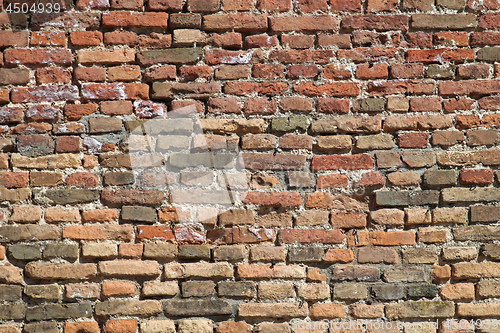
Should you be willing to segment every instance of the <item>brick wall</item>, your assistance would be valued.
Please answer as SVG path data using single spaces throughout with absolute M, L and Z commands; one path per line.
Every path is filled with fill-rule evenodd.
M 325 319 L 341 322 L 358 319 L 381 320 L 389 323 L 440 320 L 438 329 L 391 328 L 388 332 L 499 332 L 485 327 L 450 328 L 444 319 L 491 319 L 500 318 L 500 239 L 499 136 L 500 116 L 500 2 L 496 0 L 152 0 L 66 0 L 58 14 L 7 14 L 14 1 L 6 0 L 0 18 L 0 332 L 87 333 L 206 333 L 363 332 L 359 329 L 300 329 L 291 319 L 318 322 Z M 149 152 L 132 148 L 132 132 L 149 127 L 157 150 Z M 237 174 L 224 171 L 227 165 L 239 166 Z M 366 333 L 381 332 L 375 327 L 366 326 Z

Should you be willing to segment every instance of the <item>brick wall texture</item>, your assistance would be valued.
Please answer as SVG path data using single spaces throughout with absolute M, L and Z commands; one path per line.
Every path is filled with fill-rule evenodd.
M 384 332 L 376 327 L 307 329 L 294 324 L 293 319 L 315 323 L 325 320 L 340 322 L 361 319 L 391 323 L 439 321 L 439 326 L 422 329 L 393 327 L 388 332 L 499 332 L 499 327 L 471 324 L 470 320 L 500 319 L 500 148 L 500 1 L 492 0 L 65 0 L 60 13 L 6 13 L 16 2 L 6 0 L 0 14 L 0 333 L 89 333 L 214 333 Z M 132 155 L 130 132 L 150 126 L 158 135 L 153 138 L 162 153 Z M 196 115 L 196 127 L 185 118 L 168 118 L 175 110 Z M 223 201 L 228 176 L 235 182 L 229 201 Z M 240 173 L 221 174 L 227 163 L 240 165 Z M 449 325 L 446 319 L 469 319 L 460 329 Z M 187 146 L 190 153 L 165 154 Z

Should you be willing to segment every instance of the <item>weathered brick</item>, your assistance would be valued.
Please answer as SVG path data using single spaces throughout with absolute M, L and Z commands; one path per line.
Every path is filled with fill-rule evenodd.
M 91 317 L 92 311 L 92 305 L 88 302 L 81 302 L 83 303 L 69 304 L 48 304 L 31 307 L 26 309 L 26 321 L 38 321 L 56 319 L 66 319 L 87 318 Z
M 126 316 L 143 315 L 147 315 L 151 316 L 162 312 L 162 309 L 160 301 L 154 300 L 107 300 L 109 301 L 100 302 L 95 305 L 95 314 L 98 316 L 104 316 L 121 315 Z
M 164 311 L 167 315 L 176 317 L 201 316 L 209 316 L 213 315 L 220 316 L 230 315 L 232 313 L 230 305 L 227 301 L 219 299 L 199 298 L 192 298 L 190 299 L 180 299 L 170 300 L 164 303 Z
M 150 12 L 146 13 L 137 13 L 133 14 L 129 12 L 122 12 L 119 11 L 115 12 L 109 12 L 103 13 L 102 18 L 102 23 L 103 27 L 111 28 L 118 27 L 124 27 L 128 28 L 135 27 L 162 28 L 166 28 L 168 24 L 167 19 L 169 14 L 163 13 L 154 13 Z
M 455 310 L 454 303 L 450 301 L 406 301 L 408 302 L 386 305 L 386 317 L 393 319 L 418 318 L 445 318 L 455 315 Z
M 95 264 L 75 264 L 40 262 L 30 262 L 25 267 L 25 273 L 31 278 L 43 280 L 57 280 L 88 279 L 97 275 L 97 269 Z

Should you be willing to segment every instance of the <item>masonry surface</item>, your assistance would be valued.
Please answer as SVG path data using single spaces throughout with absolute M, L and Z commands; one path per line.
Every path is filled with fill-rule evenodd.
M 0 333 L 214 333 L 381 332 L 375 328 L 306 330 L 293 325 L 290 320 L 346 322 L 357 319 L 380 320 L 391 323 L 439 320 L 438 329 L 394 328 L 388 332 L 499 332 L 498 325 L 470 325 L 470 319 L 500 319 L 500 192 L 498 168 L 500 164 L 500 2 L 496 0 L 138 0 L 82 0 L 64 2 L 60 13 L 7 14 L 16 1 L 6 0 L 0 14 Z M 132 154 L 130 133 L 153 120 L 157 126 L 155 145 L 160 152 L 143 159 Z M 186 141 L 172 132 L 190 133 L 194 125 L 167 117 L 174 110 L 194 110 L 202 130 L 187 143 L 197 155 L 160 153 L 185 147 Z M 230 189 L 241 201 L 226 208 L 217 198 L 229 177 L 235 186 Z M 236 174 L 219 173 L 230 160 L 221 157 L 237 150 L 243 170 Z M 461 329 L 446 324 L 446 319 L 468 319 Z

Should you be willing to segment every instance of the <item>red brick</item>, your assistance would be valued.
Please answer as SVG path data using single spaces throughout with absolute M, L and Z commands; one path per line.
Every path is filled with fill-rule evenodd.
M 350 101 L 348 100 L 343 99 L 325 98 L 318 98 L 317 101 L 317 111 L 327 113 L 337 113 L 344 114 L 349 112 L 350 108 Z
M 140 80 L 141 74 L 140 67 L 135 65 L 126 65 L 113 67 L 108 68 L 108 79 L 110 82 L 119 81 L 135 81 Z
M 240 33 L 232 32 L 226 32 L 228 33 L 219 34 L 215 34 L 217 33 L 212 34 L 209 40 L 209 44 L 210 43 L 215 47 L 219 47 L 233 49 L 240 49 L 242 46 L 243 41 L 242 36 Z
M 342 187 L 346 187 L 348 184 L 348 178 L 346 175 L 338 174 L 333 174 L 329 175 L 320 175 L 318 176 L 316 185 L 318 189 L 331 188 Z
M 274 231 L 271 229 L 267 229 L 261 228 L 257 229 L 253 228 L 240 228 L 234 227 L 232 228 L 216 229 L 207 231 L 207 239 L 216 244 L 228 244 L 251 243 L 257 243 L 271 241 L 274 239 Z
M 150 12 L 146 13 L 142 13 L 122 12 L 118 11 L 116 12 L 107 12 L 102 14 L 102 26 L 106 28 L 114 28 L 119 27 L 130 28 L 134 27 L 143 28 L 151 28 L 166 29 L 168 25 L 168 13 L 156 13 Z
M 181 80 L 186 81 L 193 81 L 199 78 L 210 78 L 212 75 L 211 68 L 207 66 L 182 66 L 180 69 L 180 76 Z
M 155 66 L 148 68 L 144 71 L 143 76 L 146 81 L 168 80 L 175 79 L 176 77 L 176 69 L 175 65 L 164 65 L 162 66 Z
M 473 32 L 470 36 L 470 44 L 473 46 L 481 46 L 490 45 L 494 46 L 496 45 L 500 45 L 500 32 Z
M 84 49 L 77 52 L 77 57 L 78 61 L 82 64 L 90 64 L 88 65 L 97 64 L 116 64 L 127 63 L 135 61 L 135 51 L 130 49 L 118 49 L 109 51 L 107 50 Z
M 478 96 L 491 94 L 500 93 L 500 81 L 496 80 L 461 80 L 459 81 L 445 81 L 439 82 L 439 94 L 443 96 L 470 95 Z
M 284 134 L 286 135 L 281 136 L 279 140 L 279 147 L 283 149 L 305 149 L 312 150 L 313 140 L 312 136 L 306 135 Z
M 317 11 L 321 11 L 325 12 L 328 11 L 328 4 L 326 0 L 318 0 L 314 1 L 304 0 L 298 0 L 294 2 L 294 9 L 299 13 L 309 13 Z
M 483 29 L 493 30 L 496 29 L 500 28 L 500 13 L 484 13 L 478 17 L 478 26 Z
M 77 0 L 76 3 L 76 8 L 78 9 L 82 9 L 86 10 L 90 8 L 91 9 L 106 9 L 110 7 L 109 1 L 102 1 L 84 0 Z
M 175 235 L 170 227 L 148 226 L 138 226 L 137 229 L 138 230 L 137 235 L 137 239 L 140 240 L 148 239 L 153 240 L 168 240 L 172 241 L 175 240 Z
M 364 62 L 375 62 L 380 61 L 395 60 L 399 57 L 400 53 L 397 48 L 384 48 L 374 47 L 364 48 L 360 47 L 349 50 L 338 50 L 337 57 L 340 59 L 344 58 L 349 59 L 357 63 Z
M 251 63 L 254 55 L 254 51 L 233 51 L 218 49 L 213 50 L 207 50 L 205 53 L 205 61 L 208 65 L 225 64 L 246 64 Z
M 308 96 L 319 96 L 323 95 L 337 97 L 342 97 L 357 96 L 360 90 L 358 85 L 356 83 L 348 82 L 343 82 L 325 83 L 321 85 L 309 81 L 309 82 L 295 84 L 294 89 L 297 93 Z
M 269 56 L 269 60 L 287 64 L 299 63 L 310 62 L 320 64 L 326 64 L 330 62 L 330 59 L 334 58 L 334 52 L 331 50 L 288 50 L 276 50 L 271 52 Z
M 0 186 L 6 187 L 9 188 L 19 188 L 28 187 L 29 181 L 29 173 L 23 172 L 11 172 L 5 171 L 0 174 Z
M 305 157 L 298 155 L 273 154 L 257 153 L 243 153 L 241 157 L 243 158 L 245 168 L 260 170 L 291 170 L 298 169 L 302 168 L 305 164 Z
M 320 156 L 313 156 L 311 164 L 311 170 L 327 170 L 344 169 L 348 170 L 367 169 L 373 169 L 373 161 L 372 157 L 366 154 L 357 154 L 353 155 L 342 155 Z
M 351 48 L 351 36 L 348 34 L 336 34 L 334 35 L 322 34 L 321 33 L 317 35 L 317 45 L 325 47 L 330 46 L 336 46 L 340 49 L 346 49 Z
M 108 320 L 105 324 L 103 329 L 103 333 L 133 333 L 137 332 L 138 328 L 137 321 L 136 319 L 124 319 L 116 320 L 112 319 L 114 320 Z
M 242 200 L 245 203 L 253 203 L 253 204 L 270 206 L 283 207 L 298 206 L 302 204 L 302 200 L 300 194 L 296 192 L 272 192 L 268 193 L 262 192 L 247 192 Z
M 424 68 L 423 64 L 416 63 L 414 64 L 392 64 L 391 67 L 391 76 L 390 74 L 391 79 L 396 79 L 394 78 L 401 79 L 422 78 L 424 74 Z
M 327 262 L 336 263 L 348 263 L 353 261 L 354 259 L 354 254 L 352 250 L 348 249 L 328 249 L 325 254 L 324 260 Z
M 0 105 L 9 103 L 10 99 L 9 98 L 9 89 L 0 88 Z M 3 64 L 2 58 L 2 54 L 0 52 L 0 66 L 4 65 Z
M 4 55 L 5 63 L 11 65 L 19 65 L 17 64 L 29 65 L 52 64 L 52 63 L 60 65 L 67 65 L 71 63 L 72 59 L 71 51 L 66 49 L 62 49 L 9 49 L 5 50 Z
M 459 177 L 459 182 L 464 185 L 488 185 L 492 183 L 493 179 L 493 174 L 492 170 L 488 169 L 470 169 L 468 170 L 461 170 Z
M 256 82 L 251 82 L 240 81 L 236 82 L 229 82 L 225 84 L 224 91 L 226 94 L 243 95 L 255 92 L 259 94 L 280 94 L 287 91 L 289 87 L 288 83 L 282 82 L 276 82 L 266 81 L 258 83 Z
M 38 84 L 62 83 L 71 83 L 71 75 L 69 71 L 61 68 L 53 67 L 46 67 L 44 68 L 40 68 L 36 69 L 35 74 L 36 80 Z
M 0 32 L 0 48 L 10 47 L 12 46 L 23 47 L 27 47 L 28 45 L 29 32 L 27 31 L 17 31 L 3 30 L 1 31 Z
M 74 69 L 74 77 L 76 80 L 87 81 L 100 82 L 104 82 L 106 79 L 106 70 L 105 68 L 95 67 L 78 67 Z
M 85 222 L 111 222 L 116 221 L 118 217 L 118 213 L 117 210 L 113 209 L 96 209 L 98 210 L 94 210 L 82 211 L 82 221 Z
M 102 296 L 106 297 L 119 296 L 134 296 L 136 291 L 136 287 L 134 283 L 130 282 L 122 281 L 104 281 L 101 286 L 101 292 Z
M 402 134 L 398 136 L 398 146 L 401 148 L 426 148 L 428 145 L 428 138 L 429 134 L 427 133 L 405 133 L 407 134 Z
M 296 49 L 308 49 L 314 47 L 315 36 L 311 35 L 282 35 L 281 37 L 281 41 L 283 45 L 287 45 L 289 48 Z
M 207 105 L 207 111 L 213 113 L 241 113 L 241 107 L 238 102 L 235 98 L 229 97 L 219 98 L 215 97 L 209 99 Z
M 182 10 L 182 0 L 150 0 L 152 1 L 148 1 L 148 8 L 149 10 L 160 11 L 167 11 L 178 12 Z
M 433 44 L 432 37 L 433 39 L 432 33 L 414 32 L 416 33 L 408 33 L 404 35 L 404 39 L 401 44 L 401 46 L 409 48 L 419 48 L 423 49 L 428 48 L 432 48 Z
M 469 8 L 475 10 L 482 10 L 486 9 L 495 10 L 500 8 L 500 4 L 495 0 L 486 0 L 480 3 L 474 0 L 468 0 L 467 3 L 467 8 Z
M 266 15 L 240 14 L 214 14 L 212 15 L 205 15 L 203 18 L 203 29 L 206 31 L 229 31 L 233 30 L 239 32 L 245 32 L 266 31 L 268 24 Z
M 144 4 L 142 0 L 111 0 L 111 8 L 114 9 L 127 9 L 132 10 L 143 11 L 142 10 Z
M 257 9 L 272 12 L 283 12 L 287 11 L 291 9 L 291 4 L 290 0 L 257 0 Z
M 407 52 L 406 61 L 409 62 L 434 63 L 439 63 L 452 61 L 457 62 L 462 62 L 466 60 L 473 61 L 475 58 L 475 54 L 474 50 L 470 49 L 452 49 L 442 48 L 444 49 L 422 50 L 408 50 Z
M 81 117 L 97 112 L 97 105 L 95 104 L 66 104 L 64 108 L 64 115 L 66 116 L 68 120 L 79 120 Z
M 56 86 L 43 86 L 24 88 L 13 88 L 11 92 L 11 96 L 12 102 L 17 103 L 36 103 L 40 102 L 61 101 L 71 101 L 75 100 L 79 98 L 79 91 L 77 86 L 69 85 L 58 85 Z
M 222 0 L 222 9 L 225 11 L 247 11 L 253 9 L 254 5 L 253 4 L 253 0 Z
M 343 12 L 347 11 L 354 12 L 360 12 L 362 7 L 362 5 L 361 0 L 340 0 L 338 1 L 332 1 L 330 4 L 332 12 L 333 11 L 338 11 Z
M 119 253 L 120 257 L 126 258 L 139 259 L 142 257 L 143 249 L 143 244 L 141 243 L 137 244 L 121 243 L 123 244 L 119 244 Z
M 417 112 L 431 112 L 429 111 L 437 112 L 441 111 L 441 98 L 439 97 L 416 97 L 410 99 L 410 111 Z
M 368 0 L 367 3 L 367 11 L 373 13 L 387 11 L 396 11 L 398 7 L 398 0 Z
M 136 33 L 125 31 L 115 31 L 111 32 L 105 32 L 104 35 L 104 42 L 105 44 L 116 45 L 122 45 L 135 46 L 138 42 L 138 38 Z
M 102 43 L 103 39 L 103 35 L 101 32 L 97 31 L 76 31 L 71 33 L 70 34 L 70 41 L 72 45 L 77 46 L 98 46 Z
M 341 243 L 344 239 L 344 233 L 340 230 L 309 229 L 304 230 L 302 229 L 281 229 L 278 234 L 278 238 L 281 243 L 292 243 L 296 242 L 301 243 L 313 243 L 336 244 Z
M 98 184 L 98 180 L 97 176 L 93 175 L 92 173 L 84 172 L 77 172 L 71 174 L 66 177 L 65 183 L 72 186 L 81 187 L 83 188 L 94 187 Z
M 343 213 L 345 212 L 332 212 L 330 219 L 330 223 L 331 223 L 333 227 L 337 228 L 346 229 L 358 228 L 362 228 L 366 227 L 367 223 L 367 218 L 365 213 L 351 212 Z
M 435 88 L 434 83 L 430 82 L 415 81 L 407 80 L 392 80 L 390 81 L 382 81 L 372 82 L 368 83 L 367 91 L 371 95 L 385 95 L 401 93 L 416 94 L 433 94 Z
M 217 327 L 215 333 L 251 333 L 252 331 L 252 326 L 243 321 L 236 322 L 232 321 L 223 321 L 225 322 L 220 322 Z
M 322 73 L 322 77 L 328 79 L 332 79 L 343 80 L 351 78 L 351 72 L 348 70 L 340 66 L 331 64 L 324 67 L 323 68 Z
M 454 47 L 454 46 L 459 47 L 467 47 L 469 43 L 469 37 L 467 32 L 455 31 L 442 31 L 434 34 L 434 44 L 436 45 Z
M 275 99 L 261 98 L 249 98 L 245 100 L 244 107 L 244 113 L 248 115 L 261 114 L 274 114 L 277 109 L 277 103 Z
M 369 79 L 386 79 L 388 76 L 388 65 L 384 63 L 377 63 L 373 64 L 358 64 L 356 71 L 356 78 L 364 80 Z
M 80 150 L 80 137 L 72 136 L 61 136 L 56 138 L 56 152 L 61 153 L 78 153 Z
M 460 129 L 472 128 L 480 126 L 481 122 L 481 119 L 476 115 L 457 115 L 455 119 L 456 126 L 459 130 Z
M 64 333 L 99 333 L 99 326 L 97 322 L 93 321 L 86 321 L 82 322 L 66 323 L 64 325 Z
M 129 99 L 135 100 L 140 99 L 149 99 L 149 85 L 138 83 L 118 83 L 114 84 L 108 83 L 84 83 L 82 86 L 82 94 L 85 99 L 106 100 Z
M 490 70 L 490 66 L 486 64 L 468 64 L 466 65 L 462 65 L 458 66 L 457 77 L 463 79 L 475 79 L 488 78 L 489 76 Z
M 383 176 L 380 173 L 376 172 L 366 172 L 368 173 L 363 173 L 360 180 L 353 183 L 354 188 L 355 187 L 380 187 L 385 185 L 385 180 Z
M 32 46 L 57 46 L 66 47 L 66 36 L 64 32 L 60 31 L 34 31 L 31 33 L 30 44 Z
M 448 113 L 452 113 L 458 110 L 472 110 L 475 100 L 471 99 L 464 98 L 461 98 L 457 99 L 453 99 L 445 100 L 443 103 L 443 110 Z
M 145 48 L 149 48 L 153 49 L 158 48 L 167 48 L 171 47 L 172 43 L 172 36 L 169 34 L 152 33 L 145 35 L 146 34 L 140 35 L 139 36 L 139 46 Z
M 282 65 L 278 64 L 267 65 L 261 64 L 256 64 L 252 66 L 252 75 L 253 77 L 264 78 L 276 78 L 283 77 L 283 74 L 284 70 Z
M 354 233 L 350 233 L 347 238 L 348 242 L 348 246 L 365 246 L 367 245 L 384 246 L 415 245 L 416 236 L 415 231 L 359 231 L 356 238 Z
M 246 36 L 244 40 L 244 44 L 245 48 L 249 49 L 252 48 L 258 48 L 273 47 L 278 45 L 279 43 L 278 39 L 275 35 L 270 36 L 266 34 L 259 34 L 261 35 L 256 35 Z

